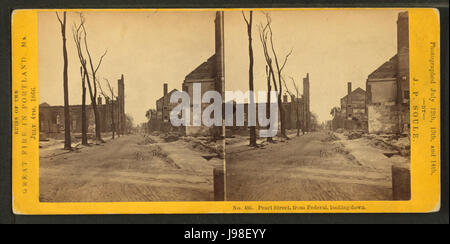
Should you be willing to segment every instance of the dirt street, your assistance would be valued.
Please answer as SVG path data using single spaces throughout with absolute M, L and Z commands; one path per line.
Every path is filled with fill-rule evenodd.
M 127 135 L 100 145 L 85 147 L 69 153 L 62 150 L 44 151 L 40 156 L 40 202 L 97 202 L 150 201 L 206 201 L 213 200 L 213 166 L 221 166 L 223 162 L 219 159 L 206 160 L 201 157 L 201 153 L 188 149 L 186 142 L 178 141 L 166 143 L 158 138 L 146 137 L 139 135 Z
M 290 200 L 301 201 L 344 200 L 392 200 L 391 163 L 382 151 L 372 147 L 363 139 L 348 141 L 331 136 L 326 132 L 314 132 L 298 137 L 290 135 L 291 140 L 266 145 L 262 148 L 254 148 L 238 143 L 229 143 L 226 148 L 227 178 L 227 201 L 253 201 L 257 200 L 266 201 L 286 201 Z M 360 147 L 368 153 L 354 151 Z M 358 153 L 366 156 L 358 158 Z M 352 145 L 361 145 L 357 147 Z

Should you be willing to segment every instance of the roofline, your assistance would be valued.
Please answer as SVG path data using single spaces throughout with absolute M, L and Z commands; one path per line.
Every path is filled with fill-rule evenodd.
M 184 83 L 192 83 L 199 82 L 197 83 L 206 82 L 214 81 L 217 79 L 213 78 L 209 78 L 207 79 L 186 79 L 185 78 Z
M 368 77 L 367 82 L 379 82 L 386 81 L 390 81 L 394 80 L 394 81 L 398 78 L 396 77 L 391 77 L 389 78 L 369 78 Z

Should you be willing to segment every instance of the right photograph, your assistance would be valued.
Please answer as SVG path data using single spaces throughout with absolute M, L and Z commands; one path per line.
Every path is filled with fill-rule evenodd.
M 225 134 L 225 201 L 391 201 L 411 199 L 410 160 L 409 20 L 407 11 L 398 9 L 372 10 L 367 9 L 327 10 L 312 10 L 230 11 L 225 13 L 225 50 L 226 91 L 235 91 L 231 94 L 225 94 L 225 102 L 234 109 L 226 109 Z

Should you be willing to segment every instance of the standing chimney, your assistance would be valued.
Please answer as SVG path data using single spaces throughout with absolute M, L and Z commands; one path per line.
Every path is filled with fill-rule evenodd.
M 125 120 L 126 122 L 125 113 L 125 102 L 124 95 L 125 97 L 124 88 L 124 75 L 122 74 L 120 79 L 118 81 L 118 95 L 117 99 L 118 105 L 118 122 L 119 134 L 123 135 L 125 131 Z
M 402 49 L 406 48 L 409 49 L 409 23 L 408 12 L 406 11 L 407 12 L 402 12 L 398 14 L 397 27 L 397 53 L 400 53 Z
M 168 84 L 166 83 L 164 83 L 163 88 L 164 86 L 163 91 L 164 94 L 163 99 L 162 115 L 162 119 L 164 123 L 166 119 L 167 116 L 168 118 L 168 111 L 166 111 L 166 109 L 168 102 Z
M 222 11 L 217 11 L 216 13 L 215 24 L 215 47 L 216 69 L 216 89 L 224 98 L 224 89 L 225 75 L 224 48 L 224 12 Z
M 304 109 L 304 126 L 303 130 L 306 131 L 310 131 L 310 123 L 311 119 L 310 108 L 310 89 L 309 74 L 308 72 L 305 78 L 303 78 L 303 89 Z
M 98 102 L 97 103 L 98 105 L 102 105 L 102 98 L 100 95 L 98 98 Z
M 397 103 L 400 104 L 405 103 L 409 103 L 409 89 L 410 91 L 409 82 L 409 25 L 409 21 L 408 12 L 402 12 L 398 14 L 397 27 L 397 55 L 398 59 L 397 76 Z
M 168 93 L 168 84 L 166 83 L 164 83 L 164 90 L 163 91 L 164 97 L 166 97 Z
M 352 83 L 350 82 L 348 82 L 348 86 L 347 103 L 347 117 L 351 117 L 352 115 L 352 99 L 351 95 L 352 91 Z

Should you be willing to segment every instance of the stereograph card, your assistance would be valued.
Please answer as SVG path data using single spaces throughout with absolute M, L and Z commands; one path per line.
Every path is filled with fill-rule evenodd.
M 440 30 L 438 10 L 423 8 L 270 8 L 266 9 L 47 9 L 15 10 L 12 15 L 12 111 L 13 206 L 15 214 L 33 215 L 54 214 L 247 213 L 399 213 L 434 212 L 440 210 Z

